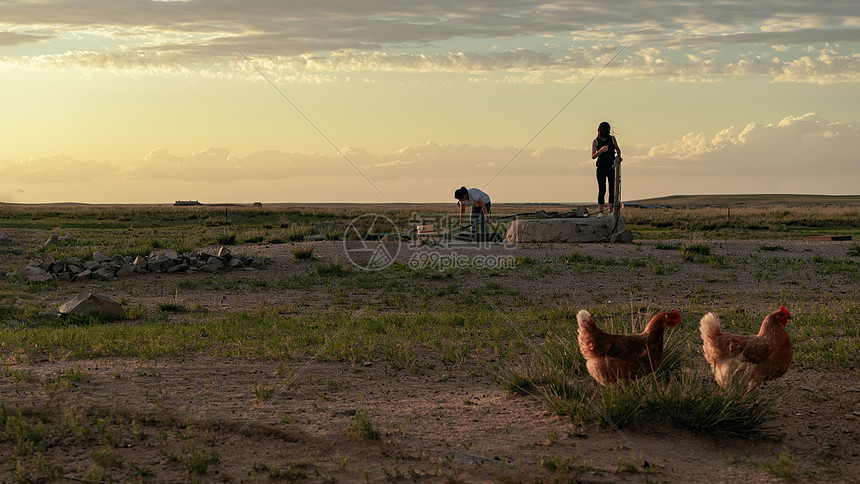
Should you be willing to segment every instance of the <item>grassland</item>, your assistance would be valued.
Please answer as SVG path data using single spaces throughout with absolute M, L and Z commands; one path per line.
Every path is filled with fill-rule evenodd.
M 395 262 L 379 271 L 365 271 L 349 262 L 342 239 L 352 219 L 367 213 L 382 213 L 407 234 L 414 214 L 453 214 L 453 205 L 264 207 L 0 206 L 0 231 L 15 241 L 0 247 L 0 271 L 5 273 L 34 258 L 90 257 L 94 250 L 133 256 L 164 248 L 183 250 L 224 245 L 274 258 L 271 269 L 213 274 L 153 274 L 118 280 L 36 284 L 0 278 L 0 444 L 4 481 L 27 482 L 69 479 L 90 481 L 355 482 L 403 481 L 492 482 L 643 482 L 710 482 L 716 479 L 828 481 L 858 479 L 853 453 L 858 443 L 856 390 L 860 385 L 860 246 L 855 242 L 803 242 L 806 235 L 860 235 L 860 205 L 761 204 L 754 206 L 625 209 L 624 216 L 637 241 L 628 245 L 527 244 L 521 247 L 405 246 Z M 762 317 L 784 303 L 796 316 L 789 328 L 796 354 L 790 374 L 754 393 L 717 388 L 700 353 L 696 324 L 705 311 L 718 311 L 731 331 L 755 333 Z M 603 389 L 591 382 L 576 344 L 575 313 L 586 306 L 606 330 L 634 332 L 657 310 L 679 308 L 685 323 L 667 334 L 667 355 L 658 373 L 629 385 Z M 124 304 L 128 319 L 114 323 L 96 317 L 59 319 L 42 314 L 81 290 L 108 294 Z M 410 266 L 407 256 L 417 251 L 466 254 L 463 265 L 441 269 Z M 515 257 L 514 268 L 482 269 L 473 264 L 478 256 Z M 497 206 L 497 214 L 570 208 L 566 206 Z M 73 243 L 41 247 L 50 234 L 73 236 Z M 302 242 L 312 234 L 325 234 L 327 242 Z

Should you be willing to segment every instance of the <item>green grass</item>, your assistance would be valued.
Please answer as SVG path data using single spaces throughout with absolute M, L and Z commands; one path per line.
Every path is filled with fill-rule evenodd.
M 756 465 L 772 476 L 790 481 L 796 480 L 797 466 L 793 454 L 785 447 L 780 453 L 776 460 L 772 461 L 763 461 L 755 462 Z
M 379 431 L 370 419 L 367 410 L 359 409 L 351 419 L 347 428 L 347 433 L 354 438 L 360 440 L 380 440 L 381 435 Z
M 299 245 L 294 248 L 292 252 L 293 257 L 298 260 L 309 260 L 314 259 L 314 249 L 313 245 Z

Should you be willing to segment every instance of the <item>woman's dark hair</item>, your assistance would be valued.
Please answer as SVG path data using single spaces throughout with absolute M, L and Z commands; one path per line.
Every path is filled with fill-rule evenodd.
M 461 187 L 454 192 L 454 198 L 458 200 L 468 195 L 468 191 L 465 187 Z
M 598 137 L 601 139 L 609 139 L 610 137 L 611 127 L 609 123 L 604 121 L 599 124 L 598 129 Z

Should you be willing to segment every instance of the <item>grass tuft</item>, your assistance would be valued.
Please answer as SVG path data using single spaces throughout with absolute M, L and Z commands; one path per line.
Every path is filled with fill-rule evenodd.
M 314 259 L 314 247 L 311 245 L 298 245 L 293 249 L 292 254 L 295 259 L 300 260 L 309 260 Z
M 352 417 L 347 428 L 347 433 L 354 438 L 360 440 L 379 440 L 381 436 L 379 431 L 374 426 L 370 419 L 366 410 L 357 410 L 355 416 Z

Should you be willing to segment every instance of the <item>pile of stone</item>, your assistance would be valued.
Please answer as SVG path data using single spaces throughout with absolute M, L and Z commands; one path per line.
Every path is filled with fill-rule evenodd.
M 156 273 L 180 273 L 192 271 L 211 273 L 229 269 L 263 269 L 272 262 L 268 258 L 250 257 L 240 254 L 232 254 L 229 249 L 222 247 L 214 254 L 205 252 L 181 253 L 171 250 L 153 251 L 148 257 L 138 256 L 134 258 L 117 254 L 110 257 L 96 250 L 92 260 L 85 261 L 77 257 L 71 257 L 59 262 L 50 256 L 40 260 L 33 260 L 27 265 L 13 272 L 6 274 L 7 278 L 21 277 L 28 281 L 39 282 L 55 281 L 68 282 L 87 279 L 110 280 L 131 276 L 135 274 Z

